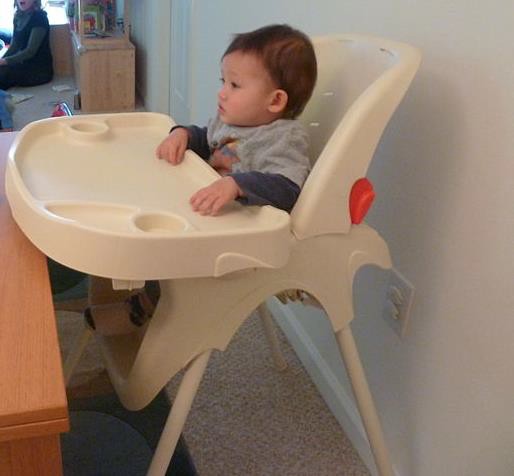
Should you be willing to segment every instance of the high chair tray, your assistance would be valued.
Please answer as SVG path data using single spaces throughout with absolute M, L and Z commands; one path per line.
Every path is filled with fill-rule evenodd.
M 195 191 L 219 178 L 218 173 L 193 152 L 188 151 L 183 162 L 176 167 L 155 157 L 155 148 L 168 133 L 173 123 L 169 116 L 153 113 L 125 113 L 49 118 L 29 124 L 18 134 L 9 153 L 6 175 L 6 192 L 14 218 L 27 237 L 46 254 L 58 262 L 86 273 L 122 280 L 135 280 L 219 276 L 236 270 L 258 267 L 281 267 L 288 261 L 290 238 L 289 214 L 272 207 L 244 207 L 234 201 L 219 217 L 202 216 L 190 209 L 189 198 Z

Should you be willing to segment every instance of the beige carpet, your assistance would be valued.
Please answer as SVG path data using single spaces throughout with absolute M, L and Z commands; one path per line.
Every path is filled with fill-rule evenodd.
M 367 476 L 369 473 L 315 388 L 282 334 L 281 343 L 289 365 L 285 371 L 279 372 L 273 368 L 259 318 L 251 316 L 235 336 L 226 352 L 213 354 L 187 422 L 184 434 L 200 476 L 256 475 L 307 476 Z M 110 385 L 98 357 L 98 350 L 93 342 L 88 349 L 71 383 L 69 394 L 71 398 L 110 391 Z M 63 355 L 67 352 L 70 344 L 82 324 L 80 314 L 58 311 L 58 323 Z M 181 375 L 177 375 L 166 387 L 172 399 Z
M 63 101 L 66 102 L 74 115 L 82 114 L 80 109 L 74 109 L 74 97 L 77 92 L 74 77 L 55 77 L 50 83 L 29 88 L 17 87 L 10 88 L 7 92 L 13 95 L 16 103 L 14 106 L 13 119 L 14 130 L 20 130 L 29 123 L 33 121 L 50 117 L 55 104 Z M 144 109 L 138 98 L 136 101 L 136 111 L 143 111 Z
M 73 99 L 76 92 L 74 79 L 70 77 L 56 77 L 51 83 L 39 86 L 27 88 L 18 87 L 10 88 L 7 92 L 13 96 L 16 103 L 14 107 L 13 116 L 13 124 L 15 130 L 21 130 L 24 126 L 33 121 L 50 117 L 55 104 L 62 101 L 66 102 L 75 115 L 81 112 L 73 110 Z

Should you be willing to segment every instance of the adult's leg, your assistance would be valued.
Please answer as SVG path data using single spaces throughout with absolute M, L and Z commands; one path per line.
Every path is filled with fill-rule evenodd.
M 34 86 L 47 83 L 51 81 L 53 77 L 53 70 L 46 70 L 35 68 L 25 65 L 5 65 L 0 67 L 0 89 L 5 90 L 15 86 L 28 87 Z
M 53 71 L 50 69 L 45 69 L 26 67 L 23 65 L 16 74 L 17 78 L 17 86 L 28 87 L 35 86 L 48 83 L 53 79 Z
M 6 90 L 16 85 L 15 78 L 13 77 L 12 70 L 9 66 L 0 66 L 0 89 L 2 90 Z
M 8 98 L 8 94 L 2 90 L 0 90 L 0 131 L 12 131 L 13 127 L 12 117 Z

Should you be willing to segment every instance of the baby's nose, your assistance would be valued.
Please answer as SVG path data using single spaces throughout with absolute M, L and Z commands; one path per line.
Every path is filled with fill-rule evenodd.
M 226 91 L 224 86 L 222 86 L 218 92 L 218 97 L 221 99 L 225 99 L 226 97 Z

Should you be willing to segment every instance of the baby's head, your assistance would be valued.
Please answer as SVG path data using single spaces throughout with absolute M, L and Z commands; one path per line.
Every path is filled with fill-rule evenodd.
M 294 119 L 302 112 L 312 93 L 316 81 L 317 73 L 316 59 L 312 43 L 305 34 L 287 25 L 271 25 L 249 32 L 236 35 L 222 57 L 222 87 L 218 95 L 218 112 L 221 120 L 226 123 L 241 126 L 254 126 L 266 124 L 280 118 Z

